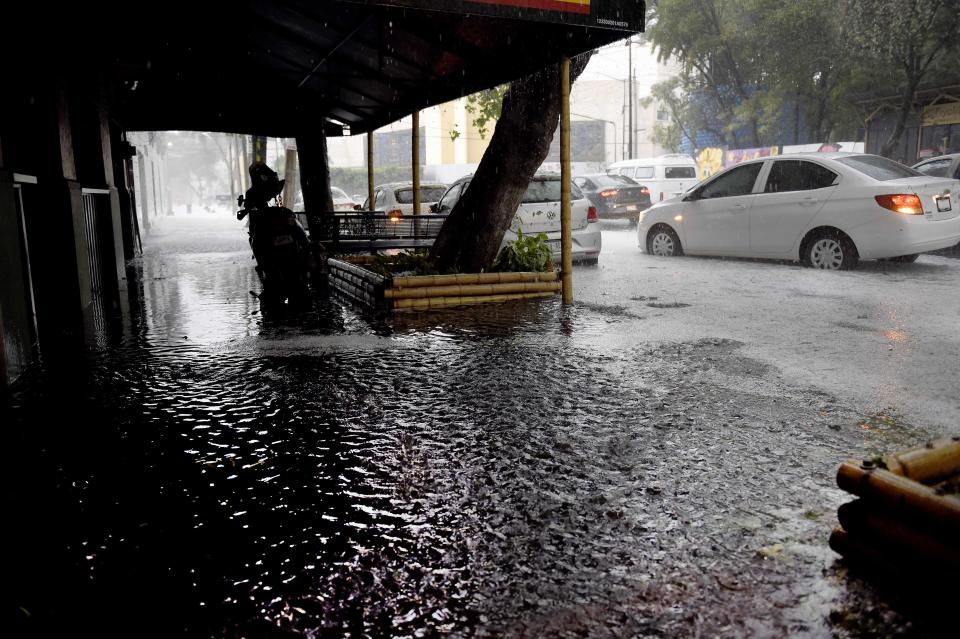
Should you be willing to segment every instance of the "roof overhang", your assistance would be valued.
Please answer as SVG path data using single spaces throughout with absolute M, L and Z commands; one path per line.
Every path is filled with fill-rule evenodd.
M 368 132 L 419 110 L 516 79 L 560 60 L 614 42 L 643 29 L 644 2 L 629 0 L 252 0 L 230 3 L 173 1 L 166 3 L 84 3 L 80 6 L 37 2 L 16 9 L 24 40 L 10 50 L 26 82 L 44 82 L 57 75 L 72 85 L 101 86 L 112 117 L 128 130 L 205 130 L 292 137 L 305 127 L 323 123 L 328 135 Z

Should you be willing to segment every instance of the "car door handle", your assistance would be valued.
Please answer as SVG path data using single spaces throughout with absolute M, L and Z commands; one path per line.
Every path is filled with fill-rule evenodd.
M 813 197 L 806 197 L 801 200 L 800 204 L 803 206 L 808 206 L 816 204 L 818 201 L 818 199 Z
M 739 204 L 734 204 L 732 207 L 734 211 L 741 211 L 745 209 L 746 208 L 744 204 L 741 204 L 737 203 Z

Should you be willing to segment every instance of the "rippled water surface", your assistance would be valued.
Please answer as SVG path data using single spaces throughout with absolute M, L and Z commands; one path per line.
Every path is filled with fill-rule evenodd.
M 15 545 L 8 547 L 18 589 L 19 628 L 33 636 L 67 633 L 134 636 L 426 636 L 435 634 L 535 636 L 828 635 L 846 627 L 911 629 L 910 613 L 890 609 L 834 563 L 825 541 L 843 496 L 831 483 L 838 458 L 891 443 L 912 444 L 924 435 L 886 420 L 878 433 L 858 426 L 862 417 L 821 392 L 784 386 L 768 365 L 737 355 L 739 343 L 726 339 L 622 345 L 643 319 L 615 306 L 581 304 L 564 310 L 556 300 L 387 318 L 368 317 L 339 300 L 318 295 L 312 310 L 296 315 L 264 317 L 249 290 L 258 288 L 243 235 L 232 225 L 206 222 L 197 229 L 170 224 L 156 233 L 140 263 L 130 313 L 106 334 L 92 335 L 77 358 L 60 358 L 22 380 L 9 411 Z

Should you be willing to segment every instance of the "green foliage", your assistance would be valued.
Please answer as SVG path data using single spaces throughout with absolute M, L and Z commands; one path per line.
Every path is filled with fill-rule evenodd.
M 672 125 L 657 133 L 659 139 L 670 143 L 678 133 L 694 138 L 699 133 L 712 133 L 733 149 L 796 142 L 801 138 L 824 141 L 855 135 L 863 119 L 852 101 L 867 89 L 890 89 L 882 83 L 870 82 L 876 72 L 875 63 L 853 55 L 854 45 L 841 27 L 846 19 L 861 20 L 861 12 L 840 10 L 832 0 L 808 0 L 802 3 L 777 0 L 663 0 L 650 4 L 648 36 L 661 59 L 675 58 L 681 67 L 679 76 L 654 86 L 651 97 L 670 112 Z M 784 117 L 790 104 L 801 107 L 792 119 Z M 959 0 L 927 0 L 935 2 L 955 2 Z
M 426 250 L 416 250 L 403 252 L 393 255 L 375 255 L 374 262 L 365 268 L 387 277 L 401 273 L 416 275 L 440 275 Z
M 960 0 L 844 0 L 840 5 L 838 14 L 842 16 L 842 33 L 852 48 L 850 55 L 872 71 L 870 78 L 873 82 L 870 93 L 882 92 L 883 96 L 898 95 L 896 125 L 884 143 L 881 153 L 889 157 L 898 145 L 907 119 L 914 108 L 914 93 L 927 79 L 939 86 L 955 85 L 960 79 Z
M 501 115 L 503 100 L 509 85 L 505 84 L 470 95 L 467 99 L 466 108 L 467 112 L 474 116 L 472 122 L 477 128 L 481 138 L 486 138 L 488 124 L 499 119 Z M 450 136 L 453 137 L 453 131 Z
M 525 235 L 518 228 L 516 240 L 509 242 L 502 249 L 491 267 L 491 271 L 508 272 L 521 272 L 530 271 L 545 272 L 553 269 L 552 252 L 547 242 L 547 235 L 541 232 L 534 236 L 530 235 Z

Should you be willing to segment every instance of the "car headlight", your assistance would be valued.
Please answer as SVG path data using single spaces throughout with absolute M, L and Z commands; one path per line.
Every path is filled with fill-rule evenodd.
M 637 220 L 638 224 L 642 224 L 644 220 L 646 214 L 646 210 L 642 210 L 638 215 Z

